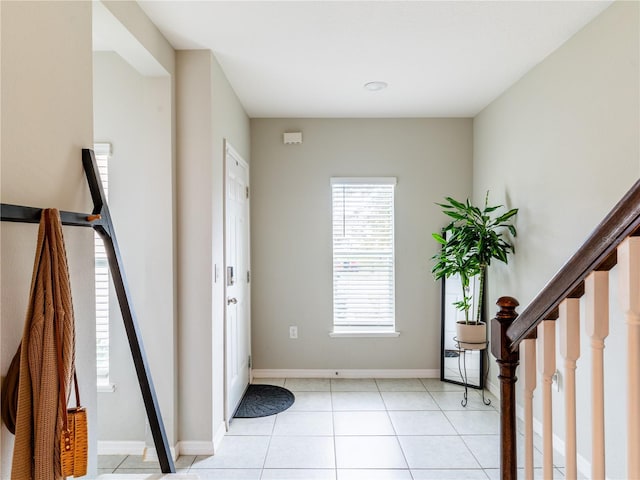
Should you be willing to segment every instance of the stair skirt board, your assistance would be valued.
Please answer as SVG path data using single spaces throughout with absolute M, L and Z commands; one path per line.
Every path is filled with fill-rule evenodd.
M 359 378 L 440 378 L 440 369 L 338 369 L 334 370 L 330 369 L 253 369 L 252 374 L 254 378 Z

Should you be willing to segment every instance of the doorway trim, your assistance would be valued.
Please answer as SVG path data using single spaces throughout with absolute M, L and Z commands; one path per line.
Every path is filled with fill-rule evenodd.
M 245 168 L 247 173 L 247 185 L 250 185 L 250 166 L 226 138 L 223 141 L 223 202 L 223 268 L 221 273 L 221 277 L 223 282 L 223 306 L 224 310 L 223 321 L 224 349 L 223 355 L 224 381 L 224 421 L 227 432 L 234 411 L 230 411 L 232 407 L 229 404 L 228 354 L 230 348 L 228 344 L 229 339 L 228 334 L 228 315 L 227 300 L 228 296 L 227 279 L 227 260 L 228 246 L 227 233 L 228 227 L 227 223 L 228 219 L 227 210 L 228 164 L 230 158 Z M 251 356 L 251 282 L 247 281 L 247 317 L 248 321 L 247 326 L 247 348 L 249 356 Z M 247 197 L 247 270 L 251 271 L 250 224 L 250 194 Z M 247 388 L 251 380 L 252 374 L 252 367 L 249 363 L 248 368 Z

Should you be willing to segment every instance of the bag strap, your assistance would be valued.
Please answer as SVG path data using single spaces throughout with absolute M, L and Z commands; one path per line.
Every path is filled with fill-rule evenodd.
M 74 367 L 74 383 L 76 402 L 76 406 L 78 409 L 81 405 L 80 400 L 80 396 L 76 371 L 75 366 Z

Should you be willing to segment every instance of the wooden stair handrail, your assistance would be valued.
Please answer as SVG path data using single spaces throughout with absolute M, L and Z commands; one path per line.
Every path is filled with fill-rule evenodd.
M 640 179 L 631 188 L 596 228 L 578 250 L 556 274 L 511 325 L 507 330 L 507 336 L 510 342 L 509 349 L 515 352 L 520 344 L 544 319 L 557 319 L 559 303 L 566 298 L 574 298 L 582 296 L 584 289 L 584 280 L 593 270 L 610 270 L 617 263 L 616 248 L 626 237 L 640 234 Z

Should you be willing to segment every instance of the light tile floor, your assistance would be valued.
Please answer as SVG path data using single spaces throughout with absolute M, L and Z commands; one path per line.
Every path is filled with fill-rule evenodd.
M 296 400 L 291 409 L 274 416 L 252 419 L 234 419 L 218 453 L 214 456 L 181 456 L 176 462 L 177 473 L 196 473 L 202 479 L 233 480 L 436 480 L 499 479 L 499 418 L 496 398 L 487 393 L 492 402 L 490 406 L 484 405 L 479 391 L 470 389 L 468 407 L 461 407 L 462 387 L 432 379 L 257 379 L 256 382 L 284 386 L 295 394 Z M 146 462 L 135 456 L 100 456 L 98 473 L 160 473 L 157 464 Z M 536 448 L 535 461 L 537 467 L 541 467 L 541 454 Z M 561 467 L 554 472 L 556 478 L 563 478 Z M 536 468 L 536 477 L 542 478 L 542 468 Z M 519 446 L 519 458 L 523 458 L 522 441 Z

